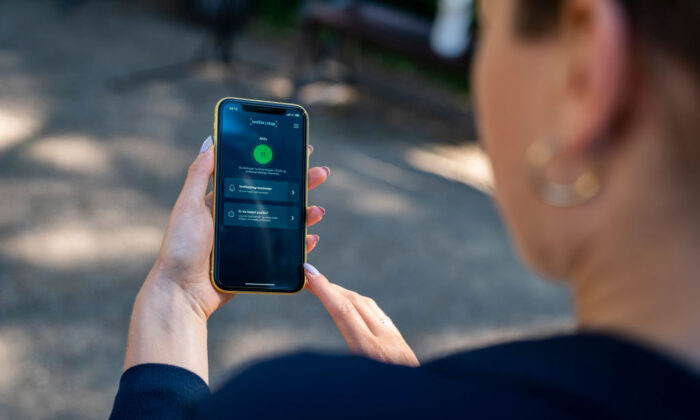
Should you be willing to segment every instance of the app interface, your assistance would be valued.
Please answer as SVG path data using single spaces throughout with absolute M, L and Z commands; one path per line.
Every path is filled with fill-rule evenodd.
M 235 101 L 227 101 L 220 106 L 219 115 L 217 217 L 217 254 L 214 261 L 215 278 L 225 288 L 245 290 L 286 291 L 297 289 L 303 280 L 302 264 L 304 248 L 305 198 L 305 149 L 304 140 L 306 119 L 301 108 L 280 105 L 268 106 L 252 105 Z

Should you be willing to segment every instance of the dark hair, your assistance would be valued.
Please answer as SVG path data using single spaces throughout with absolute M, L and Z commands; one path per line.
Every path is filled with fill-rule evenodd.
M 700 74 L 700 0 L 617 0 L 627 15 L 634 40 L 666 52 L 684 62 L 695 75 Z M 561 11 L 566 0 L 519 0 L 515 18 L 515 30 L 518 35 L 526 37 L 534 37 L 544 35 L 556 29 Z

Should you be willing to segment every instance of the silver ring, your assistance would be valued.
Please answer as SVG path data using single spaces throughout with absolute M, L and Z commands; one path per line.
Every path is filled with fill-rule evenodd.
M 391 325 L 392 323 L 391 319 L 387 317 L 383 318 L 380 318 L 379 321 L 381 324 L 386 325 Z

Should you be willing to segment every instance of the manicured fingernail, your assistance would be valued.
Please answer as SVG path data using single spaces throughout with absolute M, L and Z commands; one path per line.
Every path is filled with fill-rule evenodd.
M 211 136 L 208 136 L 203 143 L 200 149 L 200 154 L 205 152 L 209 149 L 213 142 L 213 140 Z
M 318 206 L 318 208 L 321 212 L 323 217 L 326 213 L 326 212 L 325 208 Z
M 308 263 L 304 263 L 304 268 L 306 272 L 307 273 L 314 276 L 319 275 L 320 273 L 314 266 Z
M 309 153 L 311 153 L 315 150 L 314 149 L 313 145 L 308 144 L 310 145 L 308 145 Z
M 331 171 L 329 167 L 325 166 L 321 168 L 323 168 L 327 173 L 327 176 L 330 175 Z
M 317 234 L 312 235 L 315 237 L 315 242 L 318 242 L 320 240 L 320 236 Z

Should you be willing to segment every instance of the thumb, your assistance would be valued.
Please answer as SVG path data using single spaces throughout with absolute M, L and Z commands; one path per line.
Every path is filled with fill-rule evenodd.
M 203 202 L 208 185 L 214 169 L 214 157 L 213 138 L 210 136 L 205 139 L 201 147 L 199 155 L 189 167 L 186 179 L 180 197 L 187 202 Z

